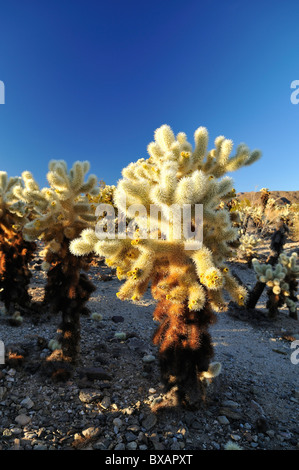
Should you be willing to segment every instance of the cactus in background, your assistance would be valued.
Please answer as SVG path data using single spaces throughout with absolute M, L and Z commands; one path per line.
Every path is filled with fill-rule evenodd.
M 100 181 L 100 188 L 98 194 L 94 195 L 88 193 L 87 196 L 92 209 L 96 213 L 96 209 L 99 204 L 105 204 L 113 206 L 114 210 L 115 216 L 114 222 L 117 229 L 117 215 L 118 217 L 117 209 L 114 205 L 114 194 L 116 187 L 113 185 L 106 185 L 104 181 Z M 106 220 L 104 215 L 102 214 L 97 217 L 98 221 L 102 220 Z M 102 223 L 103 227 L 103 230 L 107 230 L 107 224 Z
M 45 304 L 50 305 L 52 312 L 62 312 L 62 321 L 59 331 L 60 335 L 58 339 L 61 349 L 55 350 L 51 358 L 71 362 L 75 361 L 79 351 L 80 329 L 80 313 L 87 311 L 85 305 L 95 288 L 86 274 L 80 270 L 88 271 L 89 261 L 88 257 L 77 258 L 69 252 L 69 242 L 79 236 L 82 230 L 94 226 L 96 219 L 95 213 L 89 202 L 87 194 L 96 195 L 99 189 L 96 187 L 97 179 L 95 175 L 90 175 L 85 183 L 84 178 L 89 169 L 89 162 L 75 162 L 72 168 L 68 171 L 66 163 L 61 160 L 49 162 L 49 170 L 47 177 L 50 187 L 41 190 L 29 172 L 24 173 L 25 188 L 20 195 L 26 201 L 35 207 L 35 218 L 26 224 L 23 229 L 24 237 L 28 240 L 40 239 L 44 242 L 45 247 L 42 253 L 44 260 L 42 267 L 47 271 L 47 284 L 45 288 Z
M 31 276 L 29 268 L 29 263 L 32 259 L 36 248 L 36 243 L 24 240 L 22 233 L 22 229 L 25 223 L 29 221 L 30 213 L 28 206 L 14 194 L 17 188 L 22 188 L 22 181 L 20 177 L 8 177 L 7 172 L 1 171 L 0 174 L 0 298 L 4 303 L 6 312 L 11 318 L 13 324 L 20 324 L 22 318 L 20 314 L 14 314 L 15 309 L 21 308 L 25 309 L 30 306 L 31 298 L 28 292 L 28 288 Z
M 291 231 L 291 235 L 294 241 L 299 241 L 299 213 L 294 213 L 292 223 Z
M 246 234 L 242 235 L 239 240 L 240 242 L 239 251 L 239 255 L 246 260 L 249 266 L 251 266 L 252 259 L 256 256 L 257 248 L 259 244 L 261 241 L 261 239 L 256 237 L 257 236 Z
M 260 264 L 255 258 L 252 262 L 258 280 L 268 286 L 267 294 L 268 296 L 267 306 L 270 318 L 276 318 L 280 307 L 286 304 L 289 310 L 290 317 L 297 319 L 297 314 L 296 305 L 298 300 L 297 297 L 296 292 L 298 285 L 297 279 L 299 276 L 299 266 L 297 263 L 297 253 L 295 252 L 288 256 L 284 253 L 281 253 L 279 257 L 278 262 L 274 267 L 269 264 Z
M 160 323 L 153 337 L 154 344 L 158 346 L 162 379 L 167 389 L 176 388 L 179 402 L 189 404 L 193 401 L 192 393 L 198 401 L 201 381 L 208 372 L 213 354 L 213 349 L 208 328 L 216 319 L 213 310 L 220 311 L 226 308 L 222 290 L 227 290 L 236 302 L 243 304 L 246 298 L 246 290 L 236 282 L 225 263 L 234 253 L 232 246 L 238 238 L 238 229 L 232 226 L 231 215 L 226 207 L 218 207 L 234 196 L 231 177 L 219 178 L 229 171 L 233 171 L 258 159 L 261 155 L 257 150 L 251 153 L 245 145 L 239 146 L 235 155 L 231 157 L 232 141 L 220 136 L 215 141 L 215 148 L 208 153 L 208 131 L 201 126 L 195 133 L 195 148 L 188 142 L 185 134 L 181 132 L 176 137 L 169 126 L 164 125 L 155 131 L 155 141 L 148 145 L 149 158 L 130 163 L 122 172 L 123 178 L 119 181 L 114 194 L 114 202 L 118 209 L 118 214 L 131 219 L 130 230 L 119 234 L 113 239 L 106 238 L 98 239 L 99 233 L 92 230 L 84 230 L 79 238 L 71 242 L 70 249 L 73 254 L 79 256 L 93 252 L 105 256 L 108 265 L 116 268 L 119 279 L 125 281 L 117 294 L 120 299 L 140 300 L 150 284 L 153 297 L 158 301 L 153 318 Z M 203 245 L 192 234 L 184 232 L 184 204 L 190 207 L 192 231 L 197 229 L 196 206 L 203 205 Z M 154 205 L 158 212 L 151 210 Z M 219 367 L 212 367 L 219 372 Z
M 87 193 L 87 197 L 94 210 L 96 210 L 96 205 L 102 203 L 113 204 L 113 195 L 115 190 L 115 186 L 113 185 L 106 185 L 104 181 L 100 181 L 99 190 L 98 194 L 93 194 Z
M 261 194 L 261 199 L 263 211 L 264 211 L 267 205 L 267 203 L 270 197 L 270 193 L 268 189 L 269 188 L 263 188 L 260 190 Z

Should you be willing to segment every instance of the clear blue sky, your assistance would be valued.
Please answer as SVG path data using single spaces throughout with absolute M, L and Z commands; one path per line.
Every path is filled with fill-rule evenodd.
M 153 138 L 154 130 L 162 124 L 169 124 L 175 132 L 185 131 L 191 143 L 195 129 L 200 126 L 208 127 L 212 146 L 215 136 L 223 135 L 233 140 L 235 145 L 244 142 L 253 149 L 260 148 L 264 155 L 259 162 L 233 174 L 237 191 L 249 191 L 267 187 L 271 190 L 299 190 L 299 106 L 291 103 L 291 82 L 299 79 L 299 2 L 295 0 L 204 0 L 105 0 L 11 0 L 0 2 L 0 80 L 5 83 L 5 104 L 0 106 L 0 169 L 8 172 L 9 176 L 20 175 L 23 170 L 30 170 L 42 186 L 46 184 L 49 159 L 65 159 L 70 167 L 75 160 L 90 160 L 92 172 L 109 184 L 115 184 L 121 176 L 121 170 L 129 163 L 147 155 L 146 147 Z

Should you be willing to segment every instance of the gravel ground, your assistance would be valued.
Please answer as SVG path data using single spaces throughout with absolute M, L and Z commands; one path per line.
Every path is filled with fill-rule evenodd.
M 25 316 L 22 325 L 17 327 L 9 325 L 6 316 L 0 316 L 0 337 L 7 349 L 11 343 L 24 354 L 25 360 L 21 366 L 10 362 L 0 366 L 0 450 L 47 450 L 84 449 L 113 450 L 173 450 L 177 451 L 202 450 L 223 450 L 228 443 L 233 443 L 245 450 L 299 450 L 298 406 L 299 402 L 299 365 L 291 362 L 291 342 L 299 338 L 299 322 L 289 318 L 286 310 L 282 309 L 277 321 L 268 320 L 265 308 L 265 295 L 262 296 L 256 310 L 250 313 L 231 306 L 227 312 L 218 315 L 218 322 L 210 328 L 215 350 L 214 360 L 222 363 L 222 372 L 209 386 L 206 399 L 201 409 L 194 411 L 176 408 L 157 413 L 152 412 L 152 407 L 163 399 L 163 389 L 160 380 L 156 349 L 150 341 L 156 326 L 152 319 L 154 304 L 149 291 L 141 302 L 122 302 L 115 295 L 119 288 L 119 282 L 109 269 L 99 262 L 97 266 L 92 266 L 89 274 L 97 287 L 88 304 L 91 311 L 101 313 L 102 321 L 96 321 L 87 316 L 81 318 L 81 356 L 73 376 L 66 382 L 55 382 L 44 373 L 41 362 L 49 353 L 47 346 L 50 339 L 54 338 L 61 317 L 41 314 L 39 320 Z M 35 302 L 42 301 L 46 275 L 40 270 L 40 261 L 38 253 L 32 265 L 31 293 Z M 255 283 L 254 273 L 242 261 L 234 261 L 230 266 L 248 288 Z M 298 249 L 298 244 L 288 242 L 287 251 Z M 267 243 L 259 249 L 262 255 L 267 253 Z M 125 338 L 114 336 L 118 332 L 127 333 Z

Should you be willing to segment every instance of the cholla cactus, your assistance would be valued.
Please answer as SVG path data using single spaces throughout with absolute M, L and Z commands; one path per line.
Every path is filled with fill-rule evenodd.
M 94 210 L 96 210 L 96 205 L 100 204 L 101 203 L 113 204 L 113 197 L 115 189 L 116 189 L 114 185 L 106 185 L 105 182 L 101 181 L 100 183 L 99 192 L 95 195 L 89 194 L 88 192 L 87 197 L 89 201 L 93 207 Z
M 4 303 L 8 315 L 12 315 L 15 308 L 21 307 L 25 308 L 30 306 L 31 299 L 28 290 L 31 274 L 29 267 L 29 263 L 32 259 L 36 247 L 35 243 L 23 240 L 22 229 L 25 223 L 28 222 L 30 213 L 26 204 L 15 195 L 15 190 L 22 187 L 22 182 L 20 177 L 8 177 L 7 172 L 1 171 L 0 174 L 0 298 Z
M 292 222 L 291 233 L 292 238 L 296 241 L 299 241 L 299 213 L 294 213 Z
M 240 240 L 239 253 L 242 258 L 246 259 L 248 265 L 252 265 L 251 264 L 252 259 L 256 256 L 258 246 L 261 241 L 261 239 L 256 237 L 257 236 L 246 234 L 242 235 L 241 234 Z
M 104 181 L 100 181 L 100 189 L 98 194 L 96 195 L 87 194 L 88 199 L 92 209 L 96 212 L 97 206 L 101 204 L 105 204 L 113 206 L 114 211 L 115 215 L 114 222 L 116 229 L 117 227 L 117 215 L 118 217 L 117 208 L 114 204 L 114 194 L 116 187 L 113 185 L 106 185 Z M 104 214 L 99 214 L 97 218 L 98 222 L 102 220 L 102 226 L 104 231 L 108 230 L 107 229 L 106 219 Z
M 80 235 L 81 231 L 95 225 L 96 217 L 86 194 L 96 195 L 98 192 L 96 175 L 90 175 L 85 183 L 84 178 L 89 169 L 89 162 L 75 162 L 72 168 L 68 171 L 66 163 L 61 160 L 49 162 L 49 171 L 47 177 L 50 187 L 41 190 L 29 172 L 24 173 L 25 188 L 20 195 L 26 201 L 34 205 L 36 213 L 34 219 L 26 224 L 23 231 L 25 237 L 29 240 L 41 239 L 45 245 L 43 252 L 44 258 L 43 268 L 47 271 L 47 284 L 45 290 L 45 304 L 49 304 L 54 312 L 62 312 L 61 337 L 59 341 L 63 347 L 59 352 L 61 359 L 72 361 L 76 359 L 79 349 L 80 327 L 80 313 L 87 311 L 84 306 L 95 287 L 81 270 L 87 271 L 89 266 L 88 257 L 78 259 L 69 252 L 69 242 Z
M 260 190 L 261 194 L 261 199 L 263 210 L 265 210 L 267 203 L 270 197 L 270 193 L 268 189 L 269 188 L 263 188 Z
M 255 258 L 252 262 L 258 280 L 268 286 L 268 297 L 267 306 L 270 318 L 276 318 L 279 308 L 285 304 L 287 305 L 291 317 L 297 319 L 296 305 L 298 300 L 296 294 L 298 284 L 297 279 L 299 276 L 299 266 L 297 263 L 297 253 L 295 252 L 288 256 L 284 253 L 281 253 L 279 257 L 278 262 L 274 267 L 269 264 L 260 264 Z
M 233 254 L 232 244 L 238 239 L 238 229 L 232 226 L 231 215 L 226 207 L 219 207 L 221 203 L 232 199 L 234 193 L 231 177 L 219 178 L 229 171 L 233 171 L 258 159 L 260 155 L 259 151 L 252 152 L 244 145 L 239 146 L 235 156 L 230 157 L 233 142 L 221 136 L 215 140 L 215 148 L 208 153 L 208 131 L 201 126 L 195 133 L 195 148 L 188 142 L 185 134 L 181 132 L 175 137 L 170 127 L 164 125 L 155 131 L 155 141 L 148 145 L 149 158 L 130 163 L 122 172 L 123 178 L 119 181 L 114 194 L 114 202 L 118 209 L 118 214 L 132 219 L 132 235 L 121 233 L 114 239 L 99 239 L 94 230 L 84 230 L 80 238 L 70 243 L 70 251 L 77 256 L 93 252 L 105 256 L 107 265 L 116 268 L 119 279 L 125 281 L 117 294 L 120 299 L 140 300 L 150 284 L 153 296 L 158 302 L 153 318 L 160 323 L 153 339 L 154 344 L 158 345 L 162 378 L 168 388 L 177 386 L 181 401 L 187 400 L 188 390 L 193 387 L 208 369 L 213 350 L 208 328 L 215 318 L 212 308 L 218 312 L 226 308 L 222 292 L 226 289 L 237 303 L 243 304 L 246 297 L 246 290 L 236 282 L 225 263 Z M 184 204 L 191 208 L 191 227 L 197 229 L 196 207 L 201 204 L 203 208 L 203 241 L 202 245 L 189 234 L 184 233 L 183 217 Z

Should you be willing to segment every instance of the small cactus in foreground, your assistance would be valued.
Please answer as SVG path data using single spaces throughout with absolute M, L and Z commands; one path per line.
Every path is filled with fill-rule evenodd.
M 77 258 L 69 252 L 69 242 L 80 235 L 81 231 L 94 225 L 96 221 L 96 217 L 87 197 L 87 193 L 96 195 L 98 191 L 96 175 L 90 175 L 86 182 L 84 181 L 85 175 L 89 169 L 89 162 L 76 162 L 69 171 L 65 162 L 61 160 L 49 162 L 49 170 L 47 177 L 50 187 L 40 190 L 37 184 L 27 185 L 21 196 L 35 207 L 35 218 L 26 224 L 23 231 L 24 235 L 28 240 L 40 239 L 44 242 L 45 247 L 42 253 L 44 257 L 43 268 L 47 273 L 47 284 L 45 288 L 45 304 L 50 305 L 53 312 L 62 312 L 62 322 L 59 331 L 60 335 L 59 343 L 61 343 L 60 358 L 71 362 L 75 360 L 79 351 L 80 327 L 80 314 L 87 311 L 85 304 L 95 288 L 86 275 L 81 270 L 87 271 L 89 267 L 88 257 Z M 28 183 L 34 179 L 30 173 L 26 171 L 25 178 Z
M 297 262 L 298 257 L 296 251 L 289 256 L 282 252 L 279 257 L 278 262 L 274 267 L 269 264 L 260 264 L 255 258 L 252 262 L 258 280 L 263 283 L 268 287 L 267 293 L 268 297 L 267 306 L 270 318 L 276 318 L 278 313 L 278 309 L 284 305 L 288 307 L 290 316 L 295 319 L 297 319 L 297 297 L 296 292 L 298 284 L 297 280 L 299 276 L 299 266 Z
M 29 263 L 33 258 L 36 247 L 35 243 L 24 240 L 22 233 L 22 229 L 25 223 L 29 221 L 30 212 L 27 205 L 16 195 L 17 188 L 22 188 L 22 181 L 20 177 L 8 177 L 7 172 L 1 171 L 0 174 L 0 298 L 4 303 L 7 315 L 12 315 L 16 307 L 26 308 L 30 306 L 31 300 L 28 290 L 31 274 L 29 267 Z M 15 324 L 21 323 L 16 321 Z
M 233 142 L 221 136 L 215 140 L 215 148 L 208 153 L 208 132 L 201 126 L 195 133 L 195 148 L 188 142 L 185 134 L 181 132 L 175 137 L 170 127 L 165 124 L 155 131 L 155 141 L 148 145 L 149 158 L 129 164 L 122 172 L 123 177 L 119 182 L 114 193 L 114 203 L 118 208 L 118 214 L 131 219 L 132 236 L 124 236 L 120 233 L 113 239 L 99 239 L 94 230 L 84 230 L 79 238 L 71 242 L 70 249 L 73 254 L 79 256 L 93 252 L 105 257 L 107 265 L 116 268 L 118 279 L 125 281 L 118 293 L 118 298 L 135 301 L 141 299 L 150 284 L 153 297 L 158 301 L 153 317 L 160 324 L 152 339 L 158 347 L 162 379 L 168 390 L 176 386 L 181 403 L 191 404 L 190 393 L 200 387 L 200 381 L 208 371 L 213 353 L 213 349 L 208 328 L 215 320 L 213 310 L 220 311 L 227 308 L 222 293 L 226 289 L 237 303 L 243 304 L 246 297 L 246 290 L 236 282 L 225 263 L 234 253 L 233 246 L 238 237 L 238 229 L 232 226 L 232 216 L 227 208 L 220 204 L 232 199 L 234 193 L 231 178 L 226 177 L 219 179 L 229 171 L 233 171 L 258 159 L 260 155 L 259 151 L 252 152 L 244 145 L 239 146 L 235 155 L 230 157 Z M 196 205 L 203 205 L 203 244 L 198 244 L 188 232 L 177 238 L 175 230 L 182 229 L 183 209 L 187 203 L 191 209 L 191 227 L 196 228 Z M 161 221 L 158 215 L 150 211 L 153 204 L 164 217 Z M 175 219 L 174 207 L 181 218 Z M 134 214 L 129 211 L 133 207 L 137 208 Z M 197 401 L 200 396 L 195 392 Z

